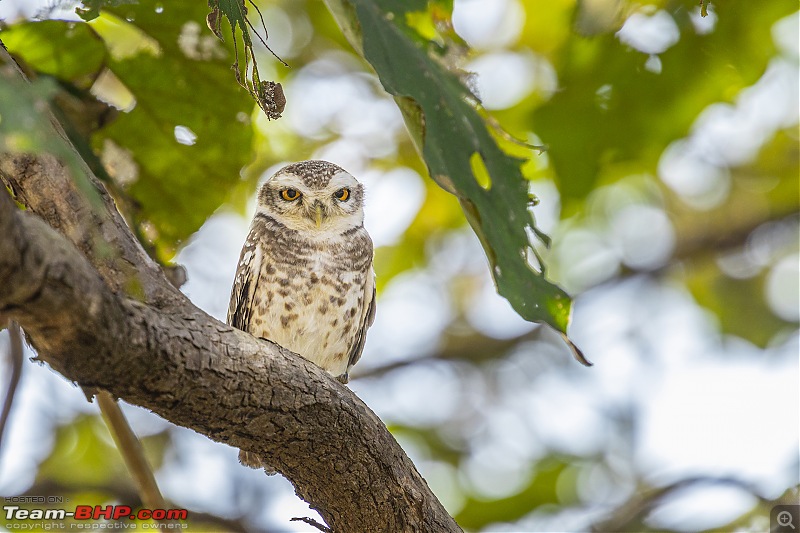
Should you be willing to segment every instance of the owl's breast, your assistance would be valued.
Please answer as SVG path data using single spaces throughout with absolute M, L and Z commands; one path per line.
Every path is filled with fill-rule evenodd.
M 317 250 L 307 254 L 296 254 L 291 262 L 282 262 L 275 257 L 265 257 L 255 299 L 255 307 L 250 329 L 252 334 L 269 339 L 315 363 L 335 376 L 345 372 L 351 350 L 360 326 L 361 313 L 364 303 L 365 272 L 352 269 L 352 262 L 346 261 L 332 250 Z

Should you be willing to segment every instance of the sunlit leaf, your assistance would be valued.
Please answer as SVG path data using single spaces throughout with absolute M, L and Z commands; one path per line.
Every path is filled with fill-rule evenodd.
M 54 449 L 40 467 L 39 476 L 51 480 L 68 487 L 113 485 L 120 479 L 126 479 L 133 489 L 133 484 L 122 458 L 103 420 L 97 416 L 80 415 L 72 423 L 56 428 Z M 166 434 L 159 434 L 142 440 L 148 459 L 155 469 L 161 464 L 165 447 L 169 440 Z
M 102 42 L 89 26 L 81 23 L 65 24 L 60 21 L 47 20 L 15 25 L 3 32 L 2 41 L 11 53 L 21 57 L 41 74 L 48 74 L 63 80 L 75 80 L 88 75 L 96 75 L 106 58 L 106 51 Z

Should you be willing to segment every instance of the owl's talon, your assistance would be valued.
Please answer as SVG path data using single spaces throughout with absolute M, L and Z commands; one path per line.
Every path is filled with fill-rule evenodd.
M 347 384 L 349 381 L 349 376 L 348 372 L 346 372 L 335 378 L 338 381 L 343 384 Z

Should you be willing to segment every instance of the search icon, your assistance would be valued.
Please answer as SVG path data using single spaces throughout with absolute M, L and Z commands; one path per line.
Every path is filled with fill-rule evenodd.
M 795 530 L 795 526 L 793 524 L 793 519 L 792 514 L 788 511 L 781 511 L 777 516 L 777 520 L 779 525 L 783 527 L 791 527 L 791 529 Z

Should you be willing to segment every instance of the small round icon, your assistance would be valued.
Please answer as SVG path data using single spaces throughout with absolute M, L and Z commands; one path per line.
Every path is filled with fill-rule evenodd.
M 788 511 L 781 511 L 777 516 L 777 520 L 779 525 L 783 527 L 790 527 L 795 531 L 795 527 L 792 522 L 793 520 L 792 514 Z

